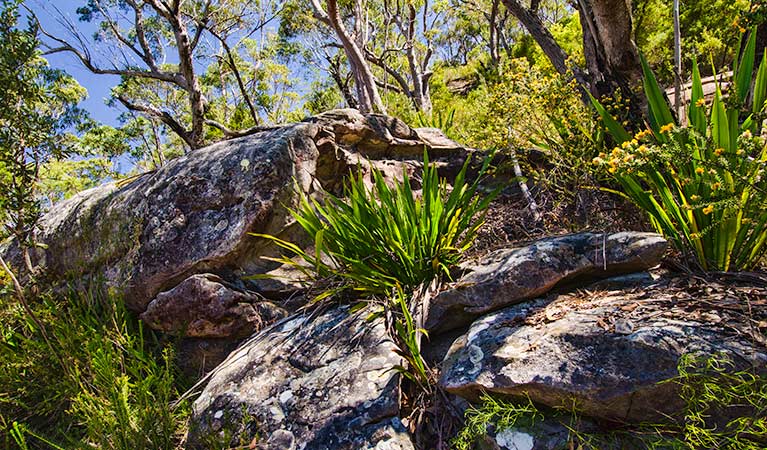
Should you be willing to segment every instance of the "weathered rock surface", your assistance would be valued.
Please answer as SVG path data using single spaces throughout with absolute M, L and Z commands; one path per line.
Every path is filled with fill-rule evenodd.
M 145 312 L 139 317 L 154 329 L 170 333 L 199 338 L 243 338 L 252 334 L 265 326 L 288 315 L 288 311 L 264 299 L 261 295 L 243 290 L 231 285 L 214 274 L 198 274 L 188 278 L 172 289 L 161 293 L 150 302 Z
M 209 439 L 223 437 L 232 445 L 252 444 L 259 449 L 413 449 L 412 445 L 398 417 L 398 374 L 390 368 L 400 363 L 381 321 L 365 322 L 363 313 L 349 315 L 347 307 L 337 307 L 315 317 L 298 316 L 285 320 L 258 334 L 232 354 L 214 372 L 210 381 L 194 405 L 187 448 L 208 448 Z
M 33 262 L 40 267 L 39 281 L 59 282 L 63 280 L 92 278 L 103 281 L 116 293 L 121 295 L 130 309 L 142 313 L 158 294 L 171 290 L 188 277 L 202 273 L 212 273 L 231 281 L 246 273 L 262 272 L 271 269 L 260 257 L 276 251 L 270 241 L 250 236 L 250 232 L 270 234 L 301 241 L 285 206 L 295 205 L 294 179 L 299 189 L 311 193 L 317 186 L 337 184 L 360 159 L 346 161 L 342 155 L 352 154 L 371 159 L 387 157 L 420 161 L 425 147 L 439 155 L 466 156 L 466 150 L 432 130 L 418 131 L 393 118 L 376 115 L 365 116 L 354 110 L 336 110 L 293 124 L 278 127 L 190 152 L 156 171 L 143 174 L 133 179 L 104 185 L 84 192 L 54 206 L 41 220 L 37 241 L 46 245 L 34 251 Z M 24 268 L 16 243 L 10 242 L 0 248 L 3 256 L 19 272 Z M 160 324 L 160 304 L 168 315 L 183 308 L 168 301 L 158 301 L 150 314 Z M 213 310 L 213 316 L 199 319 L 213 322 L 219 318 Z M 391 170 L 392 176 L 401 176 L 401 170 Z
M 462 267 L 467 273 L 431 301 L 426 328 L 430 330 L 444 331 L 465 325 L 478 316 L 491 311 L 542 295 L 559 285 L 577 280 L 583 282 L 643 270 L 658 265 L 667 247 L 667 242 L 659 235 L 653 233 L 621 232 L 610 234 L 583 233 L 549 238 L 537 241 L 525 247 L 495 251 L 475 262 L 466 263 Z
M 449 392 L 474 400 L 484 391 L 515 396 L 528 395 L 533 402 L 554 407 L 575 405 L 585 415 L 613 421 L 627 422 L 658 421 L 678 413 L 682 405 L 675 383 L 659 383 L 677 376 L 680 359 L 684 354 L 724 355 L 733 361 L 736 369 L 751 368 L 764 372 L 767 367 L 767 342 L 750 323 L 740 328 L 722 317 L 722 312 L 735 308 L 763 307 L 766 291 L 762 289 L 746 288 L 741 299 L 724 289 L 721 296 L 713 295 L 709 286 L 704 290 L 687 291 L 671 290 L 674 280 L 661 280 L 655 284 L 633 289 L 609 290 L 610 282 L 589 289 L 587 294 L 560 295 L 519 304 L 485 316 L 474 322 L 467 333 L 455 341 L 444 363 L 440 384 Z

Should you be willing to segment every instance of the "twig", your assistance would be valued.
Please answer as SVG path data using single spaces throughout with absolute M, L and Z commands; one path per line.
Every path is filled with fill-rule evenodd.
M 535 223 L 541 222 L 542 216 L 538 209 L 538 205 L 530 193 L 527 184 L 523 179 L 523 175 L 517 158 L 516 152 L 511 142 L 512 131 L 510 126 L 508 127 L 509 145 L 509 153 L 515 175 L 518 179 L 518 183 L 523 195 L 528 202 L 528 206 L 533 216 Z

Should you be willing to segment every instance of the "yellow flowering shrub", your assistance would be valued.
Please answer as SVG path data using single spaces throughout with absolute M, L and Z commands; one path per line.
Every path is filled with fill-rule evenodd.
M 767 138 L 767 124 L 762 122 L 767 104 L 767 54 L 763 57 L 755 81 L 751 76 L 755 61 L 755 33 L 752 33 L 732 82 L 731 97 L 726 104 L 718 87 L 710 107 L 705 104 L 698 66 L 693 62 L 692 100 L 687 112 L 688 125 L 678 126 L 651 71 L 643 59 L 645 91 L 650 111 L 650 128 L 631 135 L 598 101 L 593 103 L 617 144 L 609 154 L 602 153 L 592 161 L 615 178 L 621 186 L 621 193 L 647 213 L 652 224 L 703 270 L 750 270 L 759 264 L 767 249 Z

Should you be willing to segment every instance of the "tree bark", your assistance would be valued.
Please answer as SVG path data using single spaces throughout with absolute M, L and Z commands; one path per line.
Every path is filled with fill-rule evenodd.
M 363 55 L 363 51 L 346 29 L 340 16 L 336 0 L 327 0 L 327 14 L 321 7 L 318 0 L 312 0 L 311 3 L 317 18 L 331 27 L 340 41 L 342 45 L 350 65 L 351 71 L 355 80 L 355 85 L 359 110 L 364 113 L 380 112 L 385 114 L 386 110 L 377 88 L 373 74 Z M 362 19 L 357 12 L 357 23 Z
M 583 43 L 591 94 L 598 98 L 602 96 L 611 96 L 619 89 L 630 101 L 630 114 L 635 117 L 640 117 L 646 108 L 646 102 L 642 96 L 636 95 L 637 89 L 641 85 L 642 71 L 637 48 L 633 40 L 632 22 L 630 0 L 577 0 L 583 32 Z

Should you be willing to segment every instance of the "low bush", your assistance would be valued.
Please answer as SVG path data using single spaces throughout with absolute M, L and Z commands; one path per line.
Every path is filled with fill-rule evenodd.
M 323 296 L 351 289 L 362 295 L 392 295 L 398 285 L 408 291 L 441 275 L 450 277 L 450 269 L 458 263 L 464 251 L 470 247 L 478 229 L 483 223 L 484 211 L 496 193 L 480 198 L 477 194 L 480 179 L 488 170 L 489 158 L 485 161 L 476 180 L 470 184 L 466 179 L 468 160 L 456 177 L 451 190 L 444 179 L 440 180 L 435 166 L 430 165 L 425 154 L 420 196 L 413 191 L 409 177 L 404 173 L 402 181 L 395 181 L 393 188 L 388 185 L 379 171 L 373 169 L 373 188 L 367 188 L 363 174 L 352 175 L 346 185 L 344 199 L 326 193 L 324 205 L 304 195 L 300 196 L 300 206 L 290 212 L 303 229 L 313 238 L 314 251 L 310 253 L 291 243 L 269 235 L 255 235 L 273 240 L 279 246 L 299 256 L 304 262 L 297 262 L 286 256 L 274 260 L 296 267 L 314 279 L 335 280 L 337 288 L 325 290 Z
M 421 327 L 423 317 L 419 308 L 421 299 L 428 295 L 431 282 L 440 278 L 449 278 L 451 269 L 457 265 L 463 254 L 471 245 L 483 220 L 486 208 L 498 191 L 493 192 L 481 199 L 478 193 L 480 178 L 488 171 L 490 158 L 486 159 L 474 182 L 467 182 L 466 175 L 470 160 L 466 162 L 450 188 L 445 180 L 439 178 L 436 167 L 430 164 L 425 152 L 420 195 L 414 191 L 407 173 L 390 188 L 380 172 L 373 168 L 373 187 L 367 188 L 363 174 L 352 175 L 346 185 L 344 199 L 326 194 L 324 205 L 300 193 L 300 206 L 290 212 L 304 230 L 313 238 L 314 252 L 309 252 L 294 244 L 269 235 L 255 235 L 273 240 L 279 246 L 299 256 L 299 262 L 286 255 L 272 260 L 296 267 L 321 286 L 315 302 L 350 293 L 353 299 L 364 298 L 362 305 L 373 303 L 379 307 L 372 312 L 371 317 L 385 316 L 392 336 L 408 366 L 395 368 L 425 391 L 431 390 L 431 376 L 420 353 L 421 336 L 426 333 Z
M 763 56 L 752 91 L 750 89 L 755 58 L 755 31 L 746 44 L 740 63 L 733 74 L 729 98 L 725 101 L 718 85 L 712 103 L 707 109 L 697 64 L 693 63 L 693 81 L 691 103 L 687 113 L 688 125 L 681 125 L 675 120 L 651 71 L 644 61 L 644 84 L 650 112 L 650 127 L 632 136 L 595 100 L 594 104 L 618 145 L 609 154 L 601 153 L 593 162 L 607 169 L 622 187 L 621 192 L 647 213 L 654 227 L 672 241 L 677 249 L 688 255 L 704 270 L 750 270 L 756 266 L 767 249 L 767 177 L 767 142 L 762 134 L 767 132 L 762 122 L 767 91 L 767 53 Z M 751 108 L 746 108 L 746 101 L 751 98 Z

